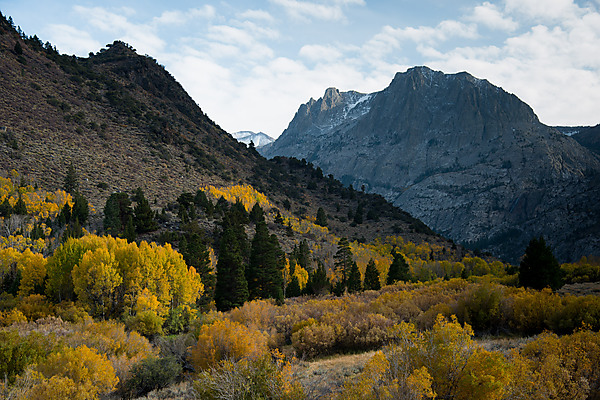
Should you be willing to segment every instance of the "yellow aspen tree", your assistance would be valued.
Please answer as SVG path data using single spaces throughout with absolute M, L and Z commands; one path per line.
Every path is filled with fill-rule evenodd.
M 99 248 L 93 251 L 89 250 L 83 256 L 81 260 L 72 270 L 72 275 L 74 291 L 77 295 L 79 300 L 91 310 L 92 314 L 104 318 L 115 315 L 117 308 L 115 290 L 122 282 L 122 278 L 117 270 L 114 255 L 109 252 L 106 248 Z
M 46 266 L 47 261 L 42 254 L 33 254 L 30 249 L 26 249 L 21 255 L 20 259 L 18 262 L 18 267 L 21 271 L 21 277 L 18 294 L 24 297 L 34 293 L 42 293 L 44 281 L 47 275 Z

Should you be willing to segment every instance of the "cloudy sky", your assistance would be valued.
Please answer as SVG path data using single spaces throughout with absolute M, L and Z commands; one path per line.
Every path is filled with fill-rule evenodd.
M 515 94 L 533 108 L 543 122 L 549 125 L 594 125 L 600 123 L 600 0 L 513 0 L 491 1 L 452 0 L 220 0 L 199 1 L 109 0 L 100 2 L 65 0 L 44 1 L 18 0 L 0 0 L 0 10 L 30 35 L 37 34 L 44 42 L 49 41 L 62 53 L 85 56 L 118 39 L 129 43 L 141 54 L 151 55 L 169 70 L 208 115 L 227 131 L 249 130 L 262 131 L 276 138 L 285 129 L 301 103 L 321 97 L 327 87 L 371 93 L 384 89 L 396 74 L 416 65 L 424 65 L 448 73 L 467 71 Z

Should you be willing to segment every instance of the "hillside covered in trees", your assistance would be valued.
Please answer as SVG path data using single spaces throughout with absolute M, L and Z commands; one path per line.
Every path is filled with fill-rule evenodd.
M 15 399 L 58 399 L 143 398 L 152 391 L 154 398 L 222 399 L 413 398 L 599 398 L 600 376 L 594 366 L 600 362 L 600 304 L 597 296 L 576 296 L 555 291 L 564 283 L 588 283 L 600 280 L 599 260 L 584 258 L 576 263 L 559 265 L 542 238 L 532 240 L 520 267 L 467 250 L 432 232 L 426 225 L 377 196 L 343 184 L 303 160 L 280 158 L 265 160 L 252 148 L 239 144 L 212 122 L 164 69 L 148 56 L 139 56 L 126 43 L 116 42 L 86 59 L 59 55 L 51 45 L 17 31 L 12 20 L 1 18 L 0 27 L 0 103 L 0 151 L 0 369 L 0 397 Z M 372 352 L 367 363 L 354 369 L 346 383 L 329 383 L 324 391 L 300 378 L 306 362 L 358 352 Z M 484 347 L 478 338 L 489 334 L 497 347 Z M 502 337 L 527 338 L 505 344 Z

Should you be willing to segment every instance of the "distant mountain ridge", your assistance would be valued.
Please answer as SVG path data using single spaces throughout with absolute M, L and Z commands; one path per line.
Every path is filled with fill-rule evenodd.
M 262 132 L 258 132 L 258 133 L 250 131 L 239 131 L 237 132 L 231 133 L 231 136 L 240 142 L 248 145 L 252 142 L 256 148 L 262 147 L 271 143 L 274 142 L 275 139 Z
M 573 134 L 572 137 L 576 140 L 583 146 L 600 155 L 600 124 L 593 127 L 586 127 Z
M 544 234 L 562 260 L 571 260 L 587 254 L 600 254 L 600 207 L 594 197 L 600 196 L 600 159 L 569 137 L 541 123 L 530 107 L 512 94 L 468 73 L 446 74 L 423 67 L 416 67 L 396 75 L 390 85 L 380 93 L 364 94 L 327 89 L 323 98 L 302 105 L 282 135 L 270 146 L 260 151 L 265 156 L 292 156 L 306 159 L 344 182 L 382 195 L 447 237 L 476 246 L 515 262 L 531 237 Z

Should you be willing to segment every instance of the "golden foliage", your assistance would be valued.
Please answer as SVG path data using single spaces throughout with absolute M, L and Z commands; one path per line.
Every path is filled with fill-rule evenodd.
M 211 196 L 215 199 L 222 197 L 230 203 L 234 203 L 238 200 L 241 201 L 247 211 L 251 210 L 255 203 L 258 203 L 263 209 L 272 208 L 271 204 L 265 195 L 257 191 L 251 185 L 236 185 L 228 187 L 222 187 L 218 188 L 214 186 L 211 185 L 200 188 L 200 189 Z
M 221 360 L 231 360 L 235 361 L 247 358 L 256 360 L 268 352 L 267 339 L 260 331 L 248 328 L 238 323 L 227 320 L 223 320 L 206 325 L 201 326 L 198 335 L 198 340 L 196 344 L 190 348 L 190 359 L 195 368 L 199 371 L 216 366 Z
M 40 373 L 43 379 L 31 388 L 33 397 L 43 395 L 44 390 L 53 395 L 45 398 L 59 398 L 54 395 L 75 394 L 80 398 L 97 399 L 98 395 L 108 393 L 114 390 L 119 381 L 111 364 L 105 356 L 100 354 L 95 350 L 83 345 L 74 349 L 68 347 L 59 352 L 52 354 L 44 361 L 31 368 Z

